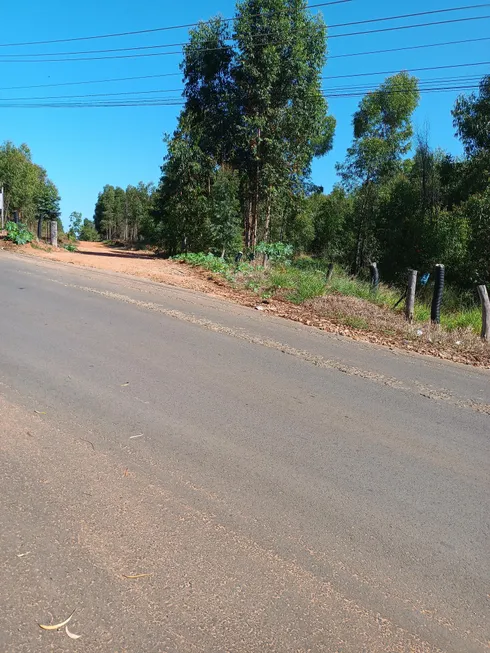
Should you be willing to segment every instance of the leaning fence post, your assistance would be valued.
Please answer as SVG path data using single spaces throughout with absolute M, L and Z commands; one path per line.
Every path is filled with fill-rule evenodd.
M 379 283 L 379 273 L 376 262 L 374 262 L 370 264 L 371 279 L 371 283 L 372 291 L 376 293 L 378 289 Z
M 50 230 L 50 244 L 55 247 L 59 246 L 58 245 L 58 225 L 57 220 L 52 220 L 50 224 L 51 229 Z
M 410 324 L 412 323 L 414 316 L 414 310 L 416 289 L 417 275 L 418 274 L 416 270 L 412 270 L 410 269 L 408 273 L 408 280 L 405 311 L 406 318 Z
M 482 307 L 482 325 L 481 338 L 486 341 L 490 341 L 490 301 L 487 289 L 485 285 L 479 285 L 477 288 L 481 303 Z
M 443 292 L 444 288 L 445 268 L 443 264 L 437 264 L 435 267 L 435 280 L 434 291 L 431 309 L 431 320 L 433 324 L 440 324 L 440 310 L 442 302 Z

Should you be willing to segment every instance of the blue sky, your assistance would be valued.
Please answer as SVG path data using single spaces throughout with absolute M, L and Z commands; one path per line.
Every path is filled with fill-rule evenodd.
M 62 216 L 65 223 L 71 211 L 80 210 L 85 217 L 92 217 L 97 194 L 106 183 L 124 187 L 142 181 L 158 181 L 162 160 L 165 153 L 161 135 L 175 128 L 178 107 L 119 107 L 115 108 L 80 108 L 0 109 L 0 139 L 29 144 L 35 162 L 45 167 L 62 195 Z M 228 18 L 234 14 L 234 4 L 229 0 L 210 0 L 164 3 L 153 0 L 137 3 L 124 0 L 86 0 L 82 3 L 68 3 L 64 0 L 25 1 L 3 4 L 0 43 L 57 39 L 138 30 L 193 22 L 220 13 Z M 179 73 L 180 55 L 89 61 L 12 63 L 15 54 L 68 52 L 185 42 L 188 31 L 180 29 L 142 35 L 50 45 L 0 48 L 0 87 L 63 83 L 123 77 Z M 324 75 L 332 76 L 490 61 L 490 40 L 474 43 L 373 55 L 329 59 Z M 374 34 L 331 38 L 328 51 L 334 55 L 483 37 L 490 35 L 488 19 Z M 322 9 L 327 25 L 473 4 L 484 4 L 476 0 L 413 0 L 409 3 L 397 3 L 384 0 L 355 0 L 347 3 Z M 431 144 L 459 155 L 461 146 L 454 137 L 450 111 L 458 92 L 423 94 L 415 119 L 416 128 L 428 128 Z M 182 86 L 180 77 L 163 78 L 24 90 L 0 90 L 0 99 L 173 89 Z M 329 190 L 336 181 L 335 163 L 343 158 L 352 138 L 351 120 L 360 98 L 331 98 L 330 110 L 338 120 L 334 148 L 328 155 L 313 164 L 314 181 Z M 331 35 L 361 30 L 467 17 L 490 15 L 489 5 L 478 9 L 362 26 L 331 29 Z M 489 74 L 490 66 L 481 66 L 416 73 L 423 80 L 438 78 Z M 360 79 L 350 78 L 325 81 L 325 88 L 360 84 L 378 85 L 386 76 L 374 75 Z

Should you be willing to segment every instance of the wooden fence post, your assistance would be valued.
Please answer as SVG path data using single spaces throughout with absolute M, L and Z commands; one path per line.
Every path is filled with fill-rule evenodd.
M 328 272 L 327 270 L 326 280 L 327 282 L 330 281 L 333 275 L 334 269 L 334 263 L 332 262 L 330 262 L 328 266 Z
M 406 318 L 410 324 L 412 323 L 414 315 L 415 293 L 416 293 L 417 271 L 415 270 L 409 270 L 405 311 Z
M 50 244 L 55 247 L 59 246 L 58 245 L 58 225 L 57 220 L 52 220 L 50 226 Z
M 482 306 L 482 325 L 481 338 L 486 341 L 490 341 L 490 301 L 487 289 L 485 285 L 479 285 L 477 288 L 480 299 Z
M 375 294 L 378 290 L 379 282 L 379 273 L 376 262 L 374 262 L 370 264 L 371 280 L 371 284 L 372 290 Z

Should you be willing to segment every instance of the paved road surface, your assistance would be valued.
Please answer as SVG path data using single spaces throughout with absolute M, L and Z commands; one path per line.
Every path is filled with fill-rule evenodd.
M 389 351 L 328 335 L 216 299 L 127 277 L 48 263 L 0 252 L 0 566 L 0 651 L 7 653 L 67 652 L 152 653 L 221 652 L 470 653 L 488 650 L 490 591 L 489 485 L 490 389 L 488 372 Z M 57 623 L 75 610 L 70 629 L 83 637 L 75 642 L 63 632 L 43 632 L 36 623 Z

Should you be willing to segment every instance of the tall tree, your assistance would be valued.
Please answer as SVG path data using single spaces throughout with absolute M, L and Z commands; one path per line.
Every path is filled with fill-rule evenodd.
M 238 118 L 234 86 L 232 76 L 232 65 L 235 55 L 232 45 L 228 43 L 230 39 L 230 29 L 228 23 L 218 17 L 199 25 L 190 32 L 189 42 L 184 48 L 184 57 L 181 67 L 184 76 L 186 104 L 180 120 L 180 128 L 190 134 L 194 145 L 198 146 L 202 152 L 219 166 L 230 162 L 233 158 L 236 145 L 236 134 Z
M 351 202 L 343 188 L 336 186 L 330 194 L 315 193 L 308 198 L 308 208 L 312 216 L 314 232 L 314 238 L 310 248 L 312 252 L 330 260 L 339 260 L 345 246 L 345 235 L 344 226 L 351 209 Z
M 274 194 L 283 193 L 309 176 L 311 162 L 314 156 L 323 154 L 331 148 L 335 122 L 327 112 L 327 103 L 321 91 L 321 72 L 326 60 L 326 29 L 321 17 L 312 17 L 304 0 L 244 0 L 238 5 L 234 37 L 237 44 L 236 62 L 233 73 L 240 113 L 238 166 L 243 173 L 243 204 L 246 246 L 254 249 L 259 235 L 267 241 L 269 237 Z
M 75 211 L 70 214 L 69 219 L 69 229 L 68 234 L 76 239 L 80 239 L 80 232 L 82 228 L 82 224 L 83 220 L 82 215 L 80 212 Z
M 160 243 L 171 256 L 181 251 L 197 251 L 208 248 L 211 241 L 209 226 L 209 190 L 208 185 L 212 170 L 209 164 L 209 159 L 193 141 L 183 125 L 171 138 L 167 138 L 168 152 L 162 168 L 162 176 L 155 198 L 155 212 L 158 225 Z
M 355 272 L 359 271 L 376 251 L 375 224 L 376 210 L 381 186 L 401 170 L 403 156 L 410 150 L 413 131 L 411 118 L 419 100 L 418 82 L 416 78 L 403 72 L 386 79 L 379 89 L 365 96 L 353 118 L 354 136 L 354 143 L 348 150 L 345 162 L 337 167 L 345 188 L 354 193 L 354 219 L 352 227 L 355 231 L 355 250 L 352 256 L 352 267 Z
M 231 253 L 240 251 L 242 247 L 242 230 L 239 191 L 239 183 L 238 174 L 234 171 L 221 168 L 215 174 L 210 196 L 209 213 L 210 232 L 213 240 L 213 246 L 217 252 L 224 256 L 226 252 Z
M 4 187 L 4 211 L 7 218 L 13 211 L 17 211 L 21 219 L 31 223 L 35 218 L 36 201 L 41 191 L 46 174 L 44 170 L 32 162 L 31 153 L 29 148 L 25 143 L 17 147 L 11 142 L 7 141 L 0 146 L 0 187 Z
M 112 240 L 114 236 L 116 225 L 115 200 L 115 188 L 110 185 L 106 185 L 101 193 L 99 193 L 94 213 L 94 222 L 97 230 L 106 240 Z
M 42 234 L 42 224 L 47 221 L 58 220 L 59 223 L 61 213 L 60 208 L 60 196 L 56 187 L 52 181 L 46 178 L 43 182 L 36 199 L 36 215 L 38 222 L 38 234 Z
M 313 157 L 324 153 L 331 147 L 335 121 L 327 112 L 327 105 L 321 90 L 321 73 L 326 53 L 326 29 L 321 19 L 311 16 L 304 0 L 245 0 L 238 5 L 232 44 L 227 24 L 218 18 L 201 25 L 191 32 L 189 45 L 185 48 L 183 66 L 186 102 L 164 164 L 157 205 L 168 241 L 170 225 L 175 232 L 185 213 L 184 241 L 179 235 L 176 240 L 189 244 L 192 217 L 184 203 L 198 204 L 198 224 L 192 242 L 203 242 L 204 233 L 210 236 L 209 246 L 213 245 L 213 236 L 205 224 L 213 203 L 213 184 L 218 183 L 221 189 L 223 178 L 218 175 L 220 169 L 238 171 L 239 191 L 246 247 L 254 249 L 259 238 L 268 240 L 275 221 L 283 220 L 284 198 L 303 193 Z M 171 216 L 173 204 L 180 207 L 180 216 Z M 169 192 L 182 193 L 180 200 L 169 197 Z M 173 169 L 180 169 L 180 179 L 173 175 Z M 180 146 L 187 142 L 188 150 L 185 154 Z M 171 162 L 174 155 L 179 161 Z
M 460 96 L 457 100 L 452 113 L 457 134 L 462 141 L 468 158 L 481 154 L 490 154 L 490 74 L 481 79 L 478 96 L 473 93 L 469 96 Z
M 126 242 L 128 241 L 128 218 L 126 196 L 124 189 L 120 187 L 116 187 L 114 191 L 114 227 L 112 237 L 115 240 Z

